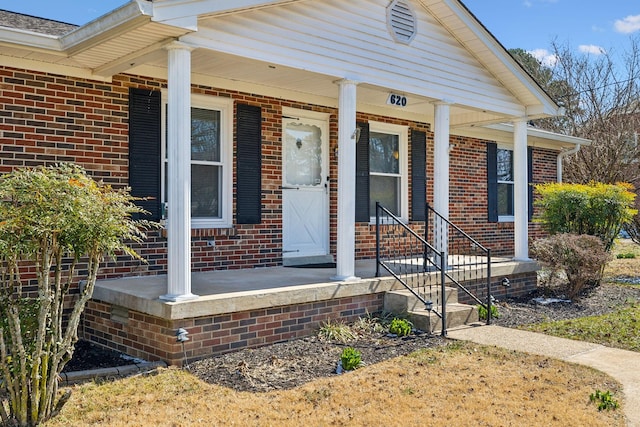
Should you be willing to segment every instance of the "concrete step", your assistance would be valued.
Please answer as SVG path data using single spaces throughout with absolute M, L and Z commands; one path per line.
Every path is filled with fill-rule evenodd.
M 384 303 L 384 309 L 390 312 L 400 314 L 416 310 L 425 309 L 424 304 L 414 295 L 407 289 L 391 290 L 385 294 Z M 434 306 L 442 304 L 442 296 L 439 291 L 440 287 L 431 287 L 431 293 L 428 292 L 430 288 L 424 289 L 417 288 L 417 292 L 433 302 Z M 445 300 L 446 304 L 458 303 L 458 292 L 456 288 L 450 287 L 445 287 Z
M 446 309 L 447 329 L 453 328 L 478 322 L 479 320 L 477 307 L 475 306 L 457 303 L 446 304 Z M 432 311 L 430 312 L 422 308 L 422 309 L 411 310 L 407 313 L 409 320 L 413 323 L 414 327 L 431 333 L 439 333 L 442 329 L 442 319 Z M 441 307 L 438 306 L 433 309 L 441 314 Z

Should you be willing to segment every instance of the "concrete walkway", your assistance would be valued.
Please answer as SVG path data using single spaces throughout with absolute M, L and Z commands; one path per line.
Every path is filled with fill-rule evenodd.
M 624 395 L 624 407 L 628 427 L 640 427 L 640 353 L 625 350 L 610 348 L 601 345 L 554 337 L 543 334 L 491 325 L 489 326 L 475 326 L 449 330 L 448 337 L 453 339 L 464 340 L 486 345 L 490 345 L 518 351 L 550 357 L 595 368 L 613 377 L 623 385 Z

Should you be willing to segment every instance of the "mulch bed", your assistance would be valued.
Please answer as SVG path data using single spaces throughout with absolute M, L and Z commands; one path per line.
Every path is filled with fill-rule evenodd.
M 204 381 L 242 391 L 262 392 L 293 388 L 318 378 L 336 375 L 337 363 L 344 348 L 348 346 L 360 350 L 364 364 L 373 364 L 395 357 L 408 354 L 419 349 L 446 345 L 448 341 L 437 335 L 418 334 L 403 338 L 391 337 L 382 332 L 359 330 L 357 339 L 347 343 L 329 342 L 314 336 L 271 345 L 255 349 L 247 349 L 201 360 L 190 364 L 185 368 Z M 500 317 L 493 320 L 494 324 L 511 327 L 527 324 L 605 314 L 622 305 L 640 301 L 640 287 L 620 286 L 605 284 L 586 292 L 575 302 L 559 302 L 547 304 L 533 302 L 534 297 L 562 297 L 541 289 L 536 294 L 521 298 L 498 302 Z M 118 366 L 132 362 L 120 358 L 118 353 L 106 351 L 95 346 L 80 342 L 72 361 L 64 370 L 69 371 L 94 367 Z

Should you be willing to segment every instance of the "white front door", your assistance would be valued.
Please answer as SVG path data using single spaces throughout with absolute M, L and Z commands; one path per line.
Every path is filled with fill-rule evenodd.
M 283 255 L 285 262 L 294 258 L 309 259 L 309 262 L 314 262 L 329 254 L 329 202 L 328 136 L 328 121 L 287 115 L 283 119 L 283 181 L 282 190 L 283 212 Z

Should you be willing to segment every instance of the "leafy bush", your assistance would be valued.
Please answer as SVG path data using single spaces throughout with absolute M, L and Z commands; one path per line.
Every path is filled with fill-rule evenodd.
M 129 245 L 143 240 L 145 230 L 158 224 L 131 219 L 131 215 L 143 213 L 127 190 L 118 190 L 94 181 L 80 166 L 65 164 L 51 167 L 23 168 L 4 175 L 0 179 L 0 327 L 0 416 L 3 425 L 39 425 L 56 414 L 69 398 L 70 389 L 61 396 L 58 391 L 59 375 L 73 353 L 80 317 L 93 291 L 100 266 L 106 256 L 125 254 L 141 259 Z M 27 269 L 32 272 L 25 278 L 19 274 Z M 78 286 L 81 279 L 85 281 L 84 286 Z
M 573 299 L 588 285 L 598 285 L 602 277 L 603 269 L 612 256 L 605 250 L 602 241 L 596 236 L 568 234 L 556 234 L 548 238 L 538 240 L 533 243 L 531 254 L 545 267 L 549 267 L 554 271 L 561 270 L 566 276 L 567 282 L 564 289 L 568 298 Z
M 351 347 L 346 347 L 343 351 L 341 355 L 341 365 L 344 370 L 349 371 L 356 369 L 362 365 L 361 352 Z
M 631 191 L 633 186 L 625 183 L 613 184 L 594 183 L 586 184 L 549 183 L 536 185 L 535 190 L 541 197 L 534 203 L 542 209 L 540 220 L 550 234 L 570 233 L 579 235 L 584 234 L 595 236 L 601 239 L 607 251 L 611 249 L 615 239 L 619 234 L 623 226 L 631 222 L 634 216 L 638 212 L 634 207 L 635 194 Z
M 389 332 L 398 336 L 401 337 L 410 335 L 412 329 L 412 325 L 407 319 L 394 318 L 391 322 L 389 328 Z
M 480 321 L 481 320 L 487 320 L 487 310 L 486 306 L 482 305 L 477 305 L 478 312 Z M 491 307 L 491 317 L 495 319 L 499 318 L 500 317 L 499 313 L 498 308 L 497 306 L 492 304 Z

